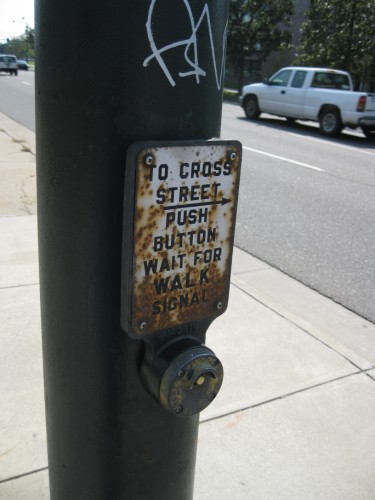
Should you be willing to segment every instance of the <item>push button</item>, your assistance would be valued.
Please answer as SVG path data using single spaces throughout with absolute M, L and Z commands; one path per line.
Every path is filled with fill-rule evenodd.
M 162 405 L 171 412 L 179 416 L 190 416 L 198 413 L 208 406 L 215 398 L 219 391 L 223 380 L 223 368 L 221 363 L 212 351 L 204 346 L 188 348 L 175 357 L 170 364 L 162 377 L 160 385 L 159 398 Z

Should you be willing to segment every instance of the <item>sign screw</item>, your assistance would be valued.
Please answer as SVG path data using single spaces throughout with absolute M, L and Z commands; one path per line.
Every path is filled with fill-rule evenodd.
M 145 321 L 141 321 L 139 325 L 140 329 L 143 330 L 146 328 L 147 324 L 147 322 Z
M 153 156 L 149 154 L 144 157 L 144 161 L 146 165 L 152 165 L 154 161 L 154 160 Z
M 178 414 L 181 414 L 183 412 L 183 408 L 182 406 L 178 406 L 175 411 L 177 415 Z
M 230 158 L 233 162 L 235 160 L 237 156 L 235 152 L 234 151 L 230 153 Z
M 218 300 L 215 305 L 217 310 L 221 310 L 223 307 L 223 303 L 219 300 Z

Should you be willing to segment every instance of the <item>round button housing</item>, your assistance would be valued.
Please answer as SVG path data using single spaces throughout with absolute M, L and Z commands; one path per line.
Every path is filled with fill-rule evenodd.
M 197 414 L 209 405 L 215 398 L 220 389 L 223 379 L 223 367 L 220 361 L 211 350 L 204 346 L 195 346 L 187 349 L 178 354 L 170 363 L 163 375 L 161 379 L 159 391 L 159 400 L 164 408 L 178 416 L 191 416 Z

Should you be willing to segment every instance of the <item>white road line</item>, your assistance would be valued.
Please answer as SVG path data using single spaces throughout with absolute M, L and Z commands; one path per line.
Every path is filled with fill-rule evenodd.
M 321 172 L 325 172 L 325 170 L 321 168 L 307 164 L 283 157 L 269 153 L 249 147 L 243 146 L 243 149 L 250 151 L 267 156 L 280 160 L 290 163 L 317 171 Z
M 22 84 L 26 85 L 31 86 L 31 83 L 24 81 L 22 81 Z
M 335 142 L 330 142 L 320 139 L 312 137 L 304 136 L 303 135 L 303 139 L 306 139 L 317 142 L 327 145 L 349 150 L 355 152 L 366 154 L 371 156 L 375 156 L 375 153 L 357 148 L 340 144 L 339 144 Z M 289 132 L 287 134 L 297 137 L 301 140 L 301 135 L 295 133 Z M 350 134 L 356 137 L 363 137 L 359 134 Z

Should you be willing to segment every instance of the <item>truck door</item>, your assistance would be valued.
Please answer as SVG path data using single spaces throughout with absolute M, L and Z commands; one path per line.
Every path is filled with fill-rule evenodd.
M 305 90 L 303 87 L 307 72 L 303 70 L 294 71 L 290 69 L 282 70 L 269 80 L 268 87 L 264 93 L 264 102 L 259 103 L 262 111 L 279 114 L 283 116 L 297 118 L 302 116 L 302 109 L 304 100 Z
M 284 107 L 285 116 L 289 117 L 298 118 L 303 118 L 303 107 L 305 95 L 306 89 L 305 91 L 304 84 L 306 79 L 307 71 L 303 70 L 296 70 L 291 80 L 290 87 L 285 91 L 284 98 L 285 96 Z
M 283 69 L 274 75 L 267 83 L 267 85 L 260 96 L 260 100 L 259 104 L 262 111 L 277 114 L 283 114 L 285 109 L 285 95 L 287 91 L 287 87 L 293 71 L 292 69 Z

